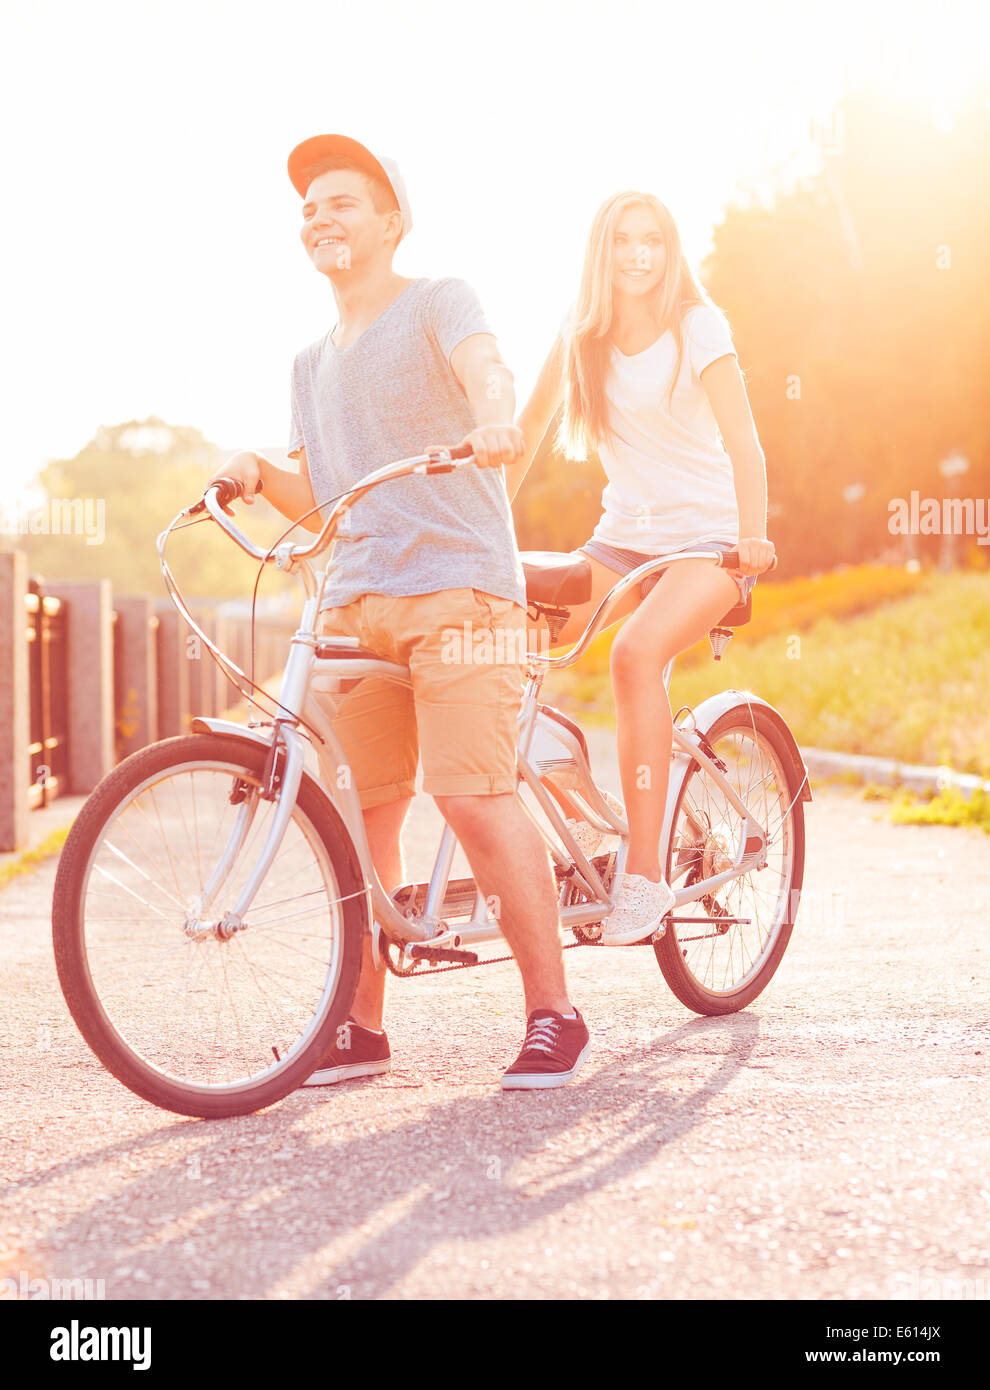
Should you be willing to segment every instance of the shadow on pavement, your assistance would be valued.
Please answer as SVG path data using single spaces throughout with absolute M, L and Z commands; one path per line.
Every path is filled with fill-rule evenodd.
M 266 1297 L 293 1275 L 293 1297 L 384 1297 L 439 1244 L 516 1233 L 633 1174 L 694 1126 L 751 1055 L 759 1035 L 759 1017 L 744 1013 L 686 1022 L 566 1087 L 535 1093 L 503 1093 L 441 1100 L 396 1125 L 345 1138 L 296 1127 L 315 1108 L 333 1104 L 334 1091 L 300 1091 L 269 1111 L 229 1121 L 174 1121 L 151 1133 L 106 1147 L 8 1184 L 7 1193 L 64 1182 L 87 1167 L 105 1165 L 192 1137 L 204 1142 L 113 1190 L 51 1233 L 51 1263 L 105 1279 L 107 1297 Z M 673 1092 L 674 1064 L 684 1051 L 714 1053 L 721 1061 L 701 1084 Z M 334 1241 L 347 1246 L 330 1272 L 320 1252 Z M 344 1084 L 347 1090 L 377 1085 L 368 1079 Z M 120 1217 L 122 1196 L 132 1217 Z M 121 1221 L 135 1227 L 130 1241 Z

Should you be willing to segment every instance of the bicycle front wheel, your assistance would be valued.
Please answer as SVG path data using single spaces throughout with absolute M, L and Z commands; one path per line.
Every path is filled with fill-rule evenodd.
M 709 744 L 726 767 L 726 777 L 767 835 L 767 867 L 748 870 L 700 899 L 676 908 L 674 915 L 685 920 L 668 923 L 666 934 L 653 948 L 662 972 L 674 995 L 689 1008 L 705 1016 L 736 1012 L 751 1003 L 766 987 L 780 963 L 791 935 L 803 881 L 805 846 L 804 818 L 798 778 L 786 743 L 776 723 L 758 706 L 730 709 L 716 721 L 708 735 Z M 676 891 L 731 868 L 744 821 L 706 767 L 694 761 L 675 804 L 666 865 L 667 880 Z
M 59 980 L 71 1014 L 90 1047 L 113 1074 L 139 1096 L 173 1112 L 207 1118 L 247 1114 L 282 1099 L 320 1065 L 348 1014 L 360 969 L 362 935 L 368 925 L 365 885 L 352 842 L 337 811 L 305 776 L 280 848 L 239 929 L 223 930 L 222 925 L 261 852 L 278 802 L 260 797 L 267 748 L 225 735 L 190 735 L 151 745 L 122 762 L 95 790 L 76 821 L 61 854 L 53 898 L 53 937 Z M 212 882 L 211 901 L 204 905 L 202 894 Z

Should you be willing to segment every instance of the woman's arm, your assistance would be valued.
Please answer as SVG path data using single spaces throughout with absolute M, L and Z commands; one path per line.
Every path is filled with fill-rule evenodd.
M 742 376 L 736 358 L 730 354 L 718 358 L 702 371 L 700 378 L 705 389 L 732 465 L 739 517 L 740 570 L 745 574 L 754 574 L 768 568 L 774 557 L 774 546 L 766 539 L 767 493 L 765 459 L 758 437 Z
M 563 339 L 559 334 L 541 370 L 532 393 L 516 422 L 524 438 L 523 457 L 516 463 L 506 468 L 505 478 L 510 502 L 520 488 L 545 434 L 563 398 L 564 382 L 565 350 Z

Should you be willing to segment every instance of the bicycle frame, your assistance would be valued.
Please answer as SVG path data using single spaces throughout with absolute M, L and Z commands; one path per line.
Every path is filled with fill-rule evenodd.
M 236 930 L 278 851 L 301 784 L 308 740 L 298 728 L 302 722 L 314 730 L 339 770 L 349 772 L 346 757 L 318 695 L 339 692 L 345 684 L 370 675 L 410 684 L 407 668 L 375 657 L 333 655 L 358 648 L 356 638 L 318 636 L 316 629 L 326 574 L 332 564 L 332 548 L 340 518 L 355 501 L 377 484 L 412 473 L 447 472 L 460 465 L 442 453 L 419 456 L 380 468 L 337 503 L 316 540 L 310 546 L 284 545 L 265 553 L 240 532 L 221 509 L 213 487 L 203 499 L 208 513 L 250 555 L 301 575 L 307 594 L 299 627 L 291 640 L 270 735 L 262 736 L 255 728 L 213 718 L 194 719 L 193 730 L 233 734 L 269 746 L 279 738 L 286 746 L 277 813 L 256 862 L 225 925 Z M 574 843 L 548 782 L 596 829 L 621 836 L 614 872 L 623 870 L 629 826 L 607 804 L 596 786 L 580 735 L 540 711 L 537 698 L 547 673 L 576 663 L 629 589 L 663 567 L 681 560 L 704 558 L 721 564 L 719 552 L 699 550 L 655 557 L 621 579 L 605 597 L 578 642 L 559 658 L 528 652 L 527 680 L 519 714 L 517 797 L 522 784 L 528 788 L 553 830 L 551 835 L 520 796 L 520 803 L 537 825 L 554 862 L 582 889 L 589 901 L 560 907 L 561 930 L 599 922 L 613 907 L 600 874 Z M 457 841 L 449 825 L 444 828 L 428 885 L 405 885 L 396 893 L 425 886 L 425 902 L 417 913 L 415 897 L 404 913 L 383 887 L 371 859 L 358 792 L 346 773 L 334 787 L 316 784 L 338 810 L 353 841 L 368 888 L 371 914 L 380 932 L 403 946 L 429 942 L 432 947 L 458 947 L 503 939 L 482 892 L 469 880 L 451 885 L 450 874 Z M 676 908 L 708 895 L 724 883 L 766 863 L 767 835 L 732 785 L 698 729 L 674 725 L 672 759 L 661 844 L 662 861 L 669 840 L 676 797 L 692 763 L 699 762 L 743 820 L 732 867 L 675 891 Z M 164 560 L 164 544 L 172 526 L 159 536 L 159 553 L 170 594 L 181 614 L 223 664 L 243 675 L 202 633 L 184 605 Z M 244 828 L 237 823 L 203 900 L 216 891 L 244 839 Z M 318 584 L 308 560 L 331 547 L 325 573 Z M 444 915 L 471 902 L 469 921 L 449 928 Z M 668 692 L 673 660 L 662 674 Z

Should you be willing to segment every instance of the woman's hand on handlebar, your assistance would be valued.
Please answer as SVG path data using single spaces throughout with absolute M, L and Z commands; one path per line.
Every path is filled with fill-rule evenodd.
M 744 575 L 757 575 L 766 571 L 775 565 L 776 557 L 774 543 L 766 539 L 752 538 L 740 538 L 737 547 L 740 560 L 739 572 Z
M 242 451 L 216 470 L 209 480 L 209 486 L 218 482 L 224 477 L 240 485 L 240 496 L 245 503 L 253 504 L 256 494 L 261 490 L 262 482 L 258 456 L 251 451 Z M 224 505 L 223 510 L 229 516 L 235 515 L 229 505 Z

